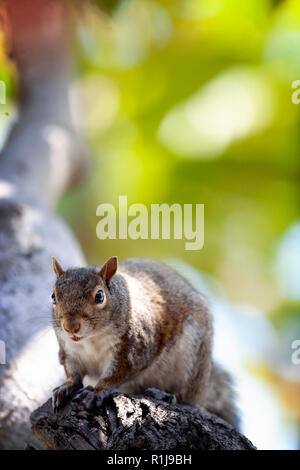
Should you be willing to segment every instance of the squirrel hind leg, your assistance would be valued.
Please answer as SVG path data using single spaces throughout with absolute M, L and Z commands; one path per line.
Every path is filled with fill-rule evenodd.
M 219 417 L 233 426 L 239 431 L 241 426 L 241 421 L 240 414 L 236 405 L 236 397 L 232 376 L 219 365 L 213 362 L 207 386 L 204 405 L 205 409 Z

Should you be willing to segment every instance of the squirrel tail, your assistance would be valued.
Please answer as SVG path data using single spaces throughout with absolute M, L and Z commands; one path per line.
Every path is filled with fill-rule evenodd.
M 234 389 L 233 381 L 231 375 L 220 366 L 220 365 L 213 362 L 212 365 L 209 378 L 204 406 L 208 411 L 218 416 L 230 424 L 238 430 L 240 429 L 240 416 L 236 404 L 236 395 Z

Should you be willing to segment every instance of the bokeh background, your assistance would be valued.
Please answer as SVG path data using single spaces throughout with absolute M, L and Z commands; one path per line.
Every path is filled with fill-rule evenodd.
M 69 224 L 80 241 L 90 264 L 102 263 L 109 256 L 118 255 L 120 260 L 133 256 L 147 256 L 163 260 L 176 268 L 209 297 L 215 316 L 215 357 L 234 373 L 243 421 L 243 432 L 261 449 L 295 449 L 300 447 L 300 366 L 292 363 L 292 342 L 300 338 L 300 106 L 292 102 L 293 82 L 300 79 L 300 1 L 242 0 L 128 0 L 102 2 L 84 9 L 79 16 L 74 52 L 74 79 L 70 97 L 76 126 L 84 136 L 90 156 L 89 171 L 83 183 L 61 199 L 57 210 Z M 127 195 L 128 204 L 179 203 L 205 204 L 205 245 L 201 251 L 185 251 L 184 240 L 99 240 L 96 236 L 96 208 L 101 203 L 113 203 L 118 210 L 118 195 Z M 17 86 L 13 72 L 6 62 L 0 49 L 0 79 L 7 83 L 7 105 L 1 105 L 0 128 L 2 142 L 15 117 L 14 100 Z

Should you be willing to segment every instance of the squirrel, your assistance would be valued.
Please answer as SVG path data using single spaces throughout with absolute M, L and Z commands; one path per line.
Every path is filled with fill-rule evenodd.
M 230 375 L 212 360 L 212 316 L 207 300 L 173 269 L 157 261 L 146 258 L 132 258 L 119 263 L 115 256 L 108 259 L 102 267 L 81 267 L 64 270 L 56 259 L 52 258 L 54 271 L 57 277 L 53 294 L 53 324 L 59 345 L 59 359 L 65 370 L 67 382 L 53 390 L 53 406 L 55 412 L 83 386 L 83 379 L 88 377 L 98 391 L 113 389 L 126 393 L 141 393 L 148 388 L 153 387 L 174 394 L 178 402 L 203 408 L 216 415 L 235 427 L 239 427 L 239 419 Z

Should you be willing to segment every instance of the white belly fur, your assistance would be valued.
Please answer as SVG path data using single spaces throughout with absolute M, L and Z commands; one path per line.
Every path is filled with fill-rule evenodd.
M 81 366 L 86 373 L 84 384 L 87 385 L 89 384 L 94 385 L 102 378 L 108 374 L 113 362 L 116 350 L 116 345 L 118 340 L 111 327 L 107 327 L 107 329 L 102 331 L 101 334 L 82 340 L 79 342 L 74 342 L 70 339 L 67 340 L 65 345 L 67 354 L 69 353 Z

